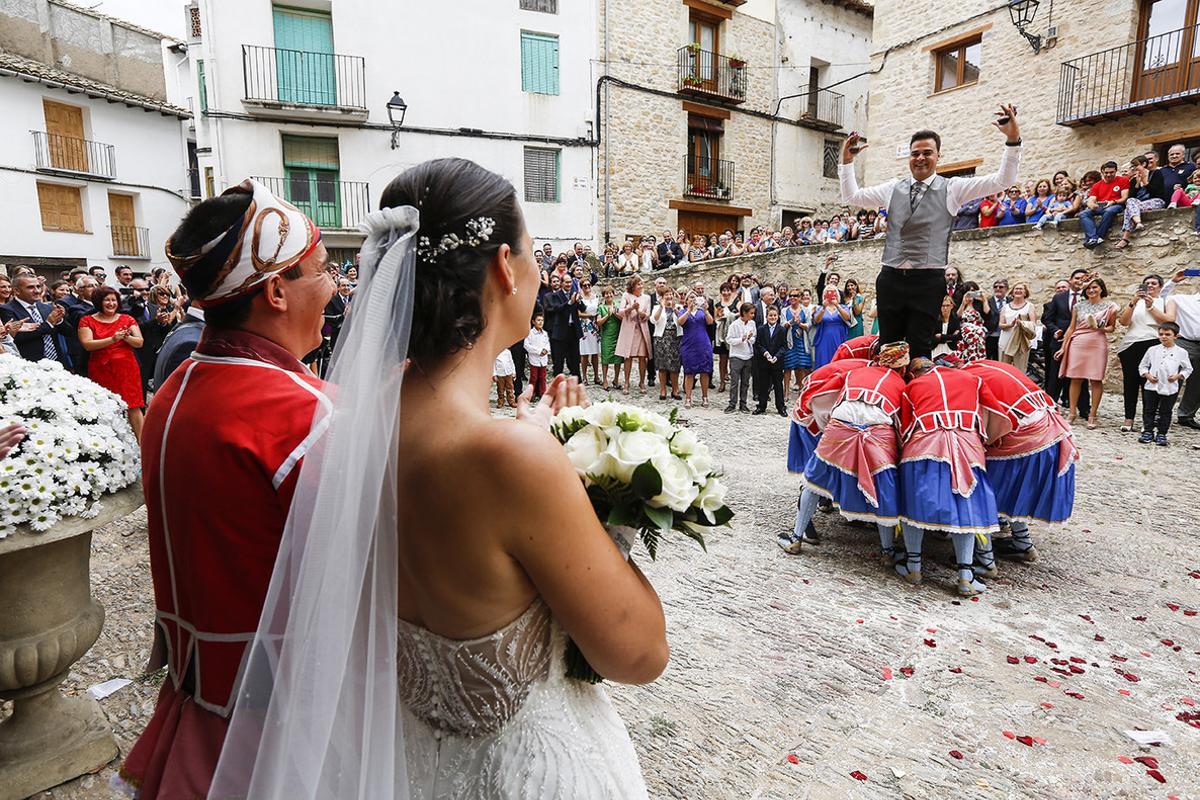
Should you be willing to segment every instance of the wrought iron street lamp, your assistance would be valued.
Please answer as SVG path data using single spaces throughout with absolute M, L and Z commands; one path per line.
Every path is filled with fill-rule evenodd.
M 396 90 L 386 105 L 389 121 L 392 127 L 391 147 L 394 151 L 398 146 L 398 135 L 403 124 L 407 108 L 407 105 Z
M 1012 23 L 1018 30 L 1030 43 L 1035 53 L 1040 53 L 1043 42 L 1042 37 L 1027 30 L 1033 23 L 1040 4 L 1039 0 L 1010 0 L 1008 7 Z

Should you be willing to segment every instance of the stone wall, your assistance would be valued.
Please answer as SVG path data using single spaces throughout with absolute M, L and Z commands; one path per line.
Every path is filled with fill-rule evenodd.
M 901 174 L 907 169 L 904 157 L 897 157 L 897 147 L 906 148 L 912 131 L 931 126 L 942 135 L 942 162 L 982 160 L 978 174 L 996 169 L 1002 150 L 1001 136 L 988 125 L 998 102 L 1009 101 L 1018 104 L 1024 147 L 1021 180 L 1049 177 L 1056 169 L 1066 169 L 1075 177 L 1111 158 L 1123 163 L 1152 143 L 1168 143 L 1187 131 L 1193 138 L 1200 127 L 1200 111 L 1192 104 L 1070 128 L 1056 124 L 1061 63 L 1129 43 L 1135 39 L 1139 4 L 1134 0 L 1080 0 L 1055 4 L 1053 20 L 1059 31 L 1056 45 L 1037 54 L 1011 24 L 1006 6 L 986 0 L 913 0 L 876 5 L 874 20 L 873 62 L 878 66 L 885 51 L 893 47 L 881 72 L 872 77 L 868 128 L 871 146 L 865 153 L 867 179 L 873 183 Z M 979 83 L 934 94 L 934 60 L 929 47 L 983 26 Z M 1045 34 L 1047 4 L 1043 2 L 1032 32 Z
M 1039 316 L 1042 304 L 1052 296 L 1054 284 L 1079 266 L 1099 271 L 1116 303 L 1128 302 L 1145 274 L 1155 273 L 1167 278 L 1179 269 L 1194 268 L 1200 258 L 1200 237 L 1193 232 L 1193 213 L 1189 208 L 1146 213 L 1146 227 L 1126 250 L 1117 250 L 1104 246 L 1090 252 L 1082 247 L 1082 235 L 1078 221 L 1065 221 L 1059 229 L 1035 230 L 1029 225 L 956 232 L 951 238 L 950 263 L 960 269 L 967 280 L 976 280 L 987 293 L 994 278 L 1028 282 Z M 707 291 L 715 296 L 720 284 L 731 274 L 754 273 L 761 281 L 813 288 L 827 256 L 835 253 L 839 259 L 832 268 L 844 278 L 857 278 L 870 304 L 882 254 L 882 239 L 840 244 L 802 247 L 678 267 L 653 273 L 652 278 L 666 277 L 673 287 L 687 286 L 697 279 L 705 281 Z M 1121 380 L 1114 353 L 1108 382 Z M 1119 328 L 1112 338 L 1114 342 L 1123 334 Z

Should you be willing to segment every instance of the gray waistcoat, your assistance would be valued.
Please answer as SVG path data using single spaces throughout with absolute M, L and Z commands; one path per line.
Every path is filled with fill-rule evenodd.
M 914 267 L 944 268 L 948 262 L 949 240 L 954 216 L 947 209 L 948 180 L 940 176 L 935 176 L 920 198 L 915 210 L 910 209 L 910 188 L 913 182 L 911 177 L 897 182 L 888 205 L 888 226 L 882 262 L 885 266 L 897 267 L 908 262 Z

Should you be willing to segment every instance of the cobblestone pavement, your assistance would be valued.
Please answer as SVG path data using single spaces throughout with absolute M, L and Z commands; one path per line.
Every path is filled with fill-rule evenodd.
M 736 524 L 710 537 L 707 555 L 682 537 L 661 548 L 658 562 L 638 559 L 664 600 L 672 649 L 671 665 L 655 685 L 609 689 L 631 732 L 653 797 L 667 798 L 1200 798 L 1200 551 L 1194 538 L 1200 436 L 1176 430 L 1171 447 L 1140 446 L 1115 428 L 1119 405 L 1108 400 L 1104 428 L 1077 431 L 1083 454 L 1075 519 L 1060 529 L 1033 529 L 1043 560 L 1033 564 L 1006 564 L 978 603 L 955 598 L 949 544 L 926 543 L 926 584 L 910 588 L 877 566 L 874 530 L 818 515 L 825 543 L 792 558 L 776 548 L 775 534 L 790 526 L 800 481 L 784 469 L 788 422 L 776 416 L 725 416 L 720 402 L 684 414 L 726 469 Z M 109 615 L 100 639 L 65 682 L 72 692 L 115 676 L 136 677 L 149 651 L 153 611 L 142 510 L 94 537 L 94 591 Z M 101 702 L 125 753 L 151 713 L 161 674 L 140 679 Z M 42 795 L 64 799 L 106 798 L 111 766 Z M 1173 744 L 1141 748 L 1123 732 L 1136 729 L 1163 731 Z M 1141 757 L 1156 758 L 1160 784 L 1145 763 L 1121 761 Z

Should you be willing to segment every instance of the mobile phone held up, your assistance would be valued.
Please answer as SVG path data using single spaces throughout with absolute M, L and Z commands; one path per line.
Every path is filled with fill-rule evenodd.
M 868 142 L 867 138 L 856 131 L 852 131 L 850 135 L 852 137 L 857 137 L 856 143 L 850 147 L 850 153 L 856 155 L 860 152 L 867 146 Z
M 1200 268 L 1194 268 L 1192 269 L 1185 269 L 1182 274 L 1186 277 L 1200 277 Z

